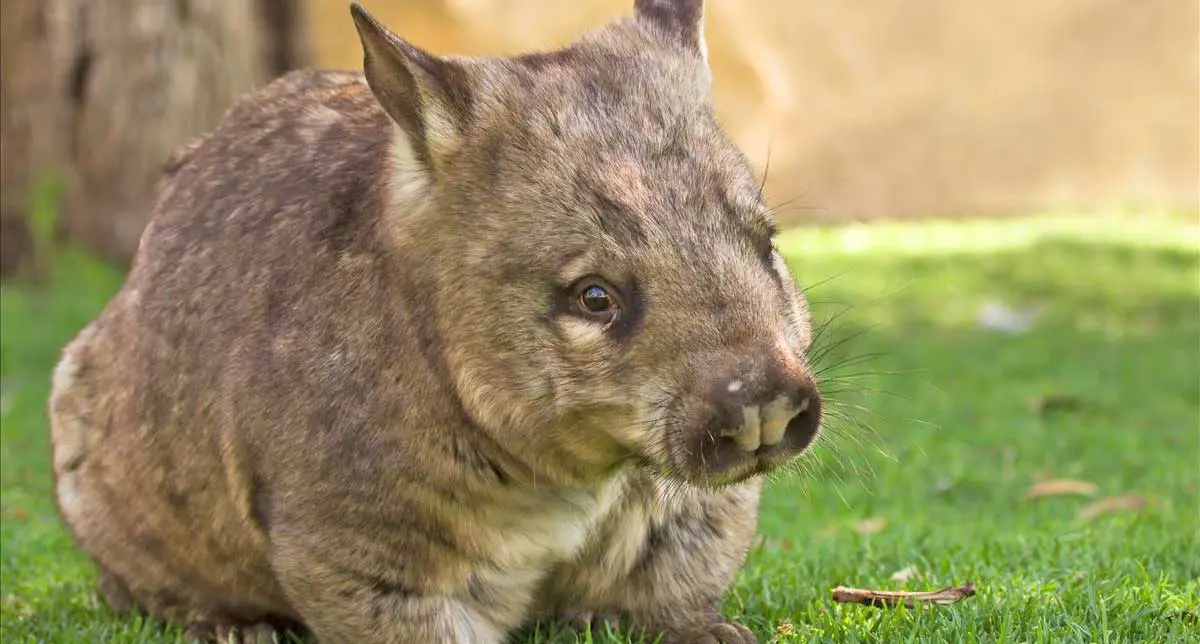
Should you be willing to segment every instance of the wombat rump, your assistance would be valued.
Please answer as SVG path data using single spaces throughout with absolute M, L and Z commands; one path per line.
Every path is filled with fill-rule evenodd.
M 821 399 L 806 356 L 812 336 L 807 303 L 773 243 L 774 226 L 751 167 L 714 118 L 700 0 L 636 0 L 633 10 L 556 50 L 509 57 L 435 56 L 398 37 L 356 4 L 350 11 L 364 50 L 363 72 L 305 70 L 278 79 L 236 102 L 213 131 L 181 149 L 165 167 L 134 263 L 119 294 L 67 345 L 55 370 L 50 405 L 57 504 L 79 547 L 95 560 L 106 601 L 117 611 L 141 611 L 178 624 L 200 640 L 270 641 L 286 628 L 307 633 L 322 644 L 499 643 L 534 620 L 610 618 L 663 642 L 755 642 L 751 632 L 717 610 L 754 537 L 761 479 L 809 447 L 821 425 Z

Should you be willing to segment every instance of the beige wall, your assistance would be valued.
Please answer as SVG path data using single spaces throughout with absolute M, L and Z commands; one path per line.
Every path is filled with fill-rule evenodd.
M 791 218 L 854 218 L 1006 214 L 1056 209 L 1099 209 L 1135 205 L 1196 210 L 1200 177 L 1200 20 L 1197 0 L 807 0 L 709 0 L 707 26 L 719 112 L 727 128 L 761 169 L 771 144 L 770 198 L 776 202 L 799 198 L 785 213 Z M 580 31 L 628 9 L 633 0 L 364 0 L 364 4 L 404 37 L 437 53 L 503 54 L 564 44 Z M 309 0 L 317 62 L 324 66 L 358 67 L 362 58 L 344 0 Z

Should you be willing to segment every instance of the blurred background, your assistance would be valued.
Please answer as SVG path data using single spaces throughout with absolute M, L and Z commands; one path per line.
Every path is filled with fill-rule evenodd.
M 900 218 L 1000 216 L 1049 210 L 1087 212 L 1117 208 L 1195 210 L 1199 172 L 1198 3 L 1180 0 L 983 0 L 967 3 L 921 0 L 777 2 L 766 0 L 709 0 L 707 26 L 718 110 L 726 128 L 760 170 L 771 160 L 768 197 L 798 205 L 781 213 L 786 223 Z M 55 194 L 60 231 L 113 261 L 126 263 L 136 247 L 156 171 L 171 149 L 212 126 L 235 97 L 289 69 L 308 66 L 357 68 L 362 54 L 343 0 L 4 0 L 3 10 L 0 151 L 3 225 L 2 268 L 8 275 L 30 257 L 29 213 L 41 190 Z M 364 3 L 400 34 L 435 53 L 502 54 L 563 45 L 582 31 L 629 9 L 630 0 L 375 0 Z
M 708 0 L 706 31 L 719 118 L 761 175 L 770 164 L 765 193 L 784 229 L 777 243 L 812 304 L 817 336 L 810 357 L 826 395 L 825 432 L 794 472 L 774 477 L 763 499 L 758 541 L 726 607 L 768 641 L 1192 641 L 1200 615 L 1200 235 L 1200 7 L 1195 0 Z M 0 15 L 0 628 L 4 641 L 141 643 L 180 640 L 108 611 L 95 596 L 95 572 L 57 519 L 45 409 L 53 367 L 63 347 L 119 290 L 148 216 L 154 181 L 172 149 L 213 128 L 235 98 L 293 68 L 360 68 L 362 55 L 345 0 L 1 0 Z M 632 0 L 363 0 L 396 33 L 435 53 L 509 54 L 564 45 L 583 31 L 631 9 Z M 875 619 L 828 604 L 827 588 L 840 584 L 927 589 L 977 580 L 984 596 L 949 611 L 892 612 Z M 1169 622 L 1156 616 L 1185 609 L 1192 617 Z

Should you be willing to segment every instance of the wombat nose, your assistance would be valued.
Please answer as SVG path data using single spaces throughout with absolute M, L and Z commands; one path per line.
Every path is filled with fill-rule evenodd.
M 774 397 L 759 404 L 744 404 L 733 430 L 725 435 L 736 443 L 740 451 L 760 455 L 801 450 L 810 443 L 818 431 L 821 409 L 821 399 L 810 379 L 806 379 L 784 391 L 776 392 Z
M 821 414 L 821 397 L 812 379 L 808 375 L 775 380 L 772 387 L 747 392 L 742 380 L 731 381 L 726 389 L 731 418 L 724 423 L 726 429 L 721 434 L 722 441 L 742 455 L 740 458 L 796 454 L 807 447 L 815 437 L 819 429 Z

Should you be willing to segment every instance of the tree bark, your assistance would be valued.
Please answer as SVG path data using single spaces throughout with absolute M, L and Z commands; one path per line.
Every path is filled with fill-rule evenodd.
M 30 248 L 25 217 L 35 183 L 49 176 L 63 187 L 59 211 L 61 229 L 67 238 L 120 265 L 127 265 L 135 252 L 149 212 L 152 189 L 163 163 L 178 146 L 214 127 L 234 99 L 285 71 L 307 64 L 308 50 L 300 19 L 301 0 L 4 0 L 0 14 L 3 29 L 0 44 L 0 182 L 0 209 L 4 239 L 0 246 L 0 269 L 8 272 L 18 267 Z

